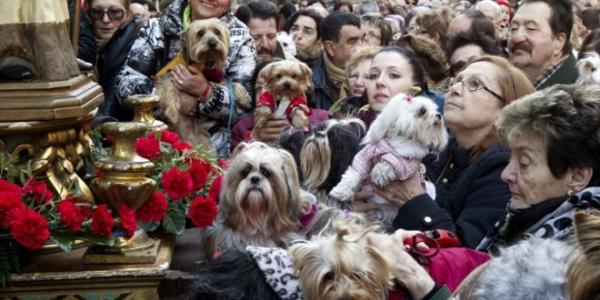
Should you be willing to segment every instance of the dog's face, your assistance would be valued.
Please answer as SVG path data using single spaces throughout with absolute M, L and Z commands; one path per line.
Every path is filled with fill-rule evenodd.
M 229 44 L 229 29 L 216 18 L 193 21 L 183 34 L 183 47 L 187 57 L 192 63 L 201 64 L 210 67 L 222 67 L 228 54 Z
M 293 258 L 294 266 L 298 271 L 305 299 L 310 300 L 333 299 L 337 300 L 348 299 L 386 299 L 392 276 L 388 263 L 376 249 L 354 241 L 348 241 L 339 233 L 316 238 L 308 242 L 293 245 L 288 249 Z
M 283 49 L 287 54 L 292 56 L 296 56 L 297 53 L 295 44 L 291 36 L 287 33 L 283 31 L 277 33 L 277 39 L 278 41 L 281 45 Z
M 300 193 L 300 186 L 295 164 L 293 157 L 287 151 L 272 148 L 263 143 L 257 142 L 249 144 L 243 143 L 236 148 L 231 167 L 227 171 L 225 177 L 225 191 L 221 198 L 219 212 L 225 225 L 236 231 L 246 232 L 252 234 L 260 233 L 266 235 L 271 235 L 275 238 L 277 234 L 298 230 L 298 219 L 301 206 Z
M 284 98 L 292 99 L 296 97 L 304 95 L 312 86 L 312 70 L 305 64 L 306 63 L 288 60 L 272 62 L 261 70 L 258 77 L 260 81 L 264 83 L 265 89 L 270 91 L 277 99 Z
M 367 143 L 375 143 L 380 140 L 385 138 L 394 139 L 406 139 L 417 142 L 420 145 L 434 152 L 439 152 L 447 145 L 448 137 L 441 113 L 439 112 L 436 104 L 428 98 L 419 96 L 417 97 L 408 97 L 403 94 L 398 94 L 388 101 L 383 110 L 371 126 L 367 134 L 366 139 Z
M 599 54 L 595 51 L 589 51 L 582 54 L 582 58 L 577 62 L 577 66 L 579 74 L 579 78 L 576 83 L 583 84 L 600 84 L 600 58 Z

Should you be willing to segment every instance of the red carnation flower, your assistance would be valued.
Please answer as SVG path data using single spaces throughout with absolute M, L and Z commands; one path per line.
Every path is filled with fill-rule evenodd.
M 137 138 L 135 145 L 136 153 L 141 156 L 151 160 L 161 155 L 159 144 L 159 141 L 152 138 Z
M 192 147 L 189 143 L 182 141 L 178 141 L 172 144 L 172 145 L 174 149 L 181 153 L 185 151 L 186 150 L 192 149 Z
M 25 208 L 25 203 L 21 200 L 20 187 L 18 192 L 14 192 L 14 190 L 5 191 L 3 190 L 0 191 L 0 225 L 6 228 L 10 227 L 10 223 L 12 215 L 12 211 L 16 209 Z
M 99 204 L 92 214 L 91 229 L 94 234 L 99 236 L 108 237 L 112 234 L 112 230 L 114 223 L 111 213 L 106 204 Z
M 15 218 L 11 222 L 11 235 L 16 241 L 28 249 L 35 250 L 41 248 L 50 236 L 47 220 L 42 215 L 35 211 L 30 209 L 20 209 L 19 214 L 14 214 Z
M 192 178 L 194 184 L 193 187 L 194 191 L 198 191 L 202 189 L 206 184 L 209 175 L 212 171 L 212 166 L 208 162 L 196 159 L 190 159 L 187 163 L 191 166 L 188 170 Z
M 213 199 L 217 204 L 219 201 L 220 192 L 223 181 L 223 176 L 219 176 L 214 179 L 212 183 L 209 191 L 208 198 Z
M 24 194 L 32 194 L 37 204 L 43 203 L 47 203 L 51 201 L 53 197 L 53 193 L 49 190 L 47 186 L 44 182 L 33 179 L 29 179 L 23 188 Z
M 80 232 L 82 223 L 84 221 L 84 217 L 74 202 L 69 200 L 72 198 L 61 201 L 58 205 L 57 210 L 60 214 L 60 218 L 61 222 L 67 226 L 72 232 Z
M 127 206 L 123 204 L 119 206 L 119 213 L 121 224 L 122 229 L 125 230 L 126 233 L 128 237 L 131 237 L 137 229 L 136 217 L 135 216 L 135 211 L 131 209 Z
M 160 130 L 160 141 L 167 142 L 165 143 L 173 144 L 179 141 L 180 141 L 180 139 L 178 135 L 174 132 L 166 130 L 162 130 L 161 132 Z
M 0 192 L 9 193 L 13 193 L 17 194 L 19 198 L 21 197 L 22 193 L 22 189 L 18 185 L 14 184 L 2 179 L 0 179 Z
M 217 206 L 216 202 L 212 199 L 203 197 L 204 196 L 197 196 L 193 201 L 189 209 L 188 214 L 192 221 L 195 226 L 201 228 L 211 225 L 213 221 L 217 214 Z
M 222 168 L 223 169 L 228 169 L 230 166 L 230 161 L 226 159 L 218 159 L 217 162 L 218 166 Z
M 189 195 L 193 191 L 194 183 L 191 176 L 189 172 L 185 171 L 180 171 L 177 166 L 174 166 L 162 175 L 161 182 L 163 189 L 168 195 L 172 200 L 180 200 Z
M 136 212 L 136 216 L 138 220 L 142 222 L 161 221 L 165 214 L 167 210 L 167 201 L 164 194 L 160 192 L 154 192 L 150 197 Z

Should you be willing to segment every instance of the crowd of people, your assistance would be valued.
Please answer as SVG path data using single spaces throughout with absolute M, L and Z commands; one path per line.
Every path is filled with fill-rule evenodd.
M 301 191 L 299 207 L 278 211 L 298 217 L 294 241 L 248 237 L 226 249 L 211 249 L 210 260 L 200 269 L 198 283 L 188 294 L 199 299 L 332 299 L 370 299 L 376 289 L 369 271 L 377 265 L 376 273 L 389 267 L 391 283 L 381 295 L 390 299 L 441 299 L 453 296 L 462 299 L 600 299 L 599 247 L 600 165 L 600 6 L 594 0 L 483 0 L 479 1 L 417 0 L 304 0 L 281 3 L 263 0 L 176 0 L 156 2 L 139 0 L 86 0 L 80 33 L 78 58 L 90 62 L 106 96 L 95 122 L 130 121 L 133 113 L 126 103 L 127 96 L 156 93 L 159 72 L 179 55 L 197 51 L 184 37 L 191 25 L 201 20 L 219 21 L 229 32 L 211 32 L 227 46 L 222 70 L 211 70 L 208 62 L 200 69 L 187 62 L 167 71 L 171 85 L 184 96 L 160 101 L 181 101 L 179 114 L 199 120 L 213 119 L 206 130 L 212 139 L 208 146 L 233 162 L 265 160 L 252 155 L 263 148 L 266 157 L 281 155 L 281 170 L 262 170 L 249 180 L 258 185 L 260 178 L 269 181 L 278 172 L 285 172 L 289 190 L 296 175 Z M 415 119 L 431 115 L 434 126 L 442 122 L 449 137 L 441 152 L 426 154 L 416 175 L 380 186 L 366 179 L 348 204 L 329 196 L 366 143 L 370 141 L 381 113 L 394 101 L 414 102 L 423 98 L 434 103 L 438 112 L 414 111 Z M 283 99 L 296 106 L 278 115 L 275 108 L 267 122 L 257 122 L 254 111 L 265 105 L 266 96 L 277 98 L 276 80 L 289 80 L 282 85 L 303 95 Z M 237 180 L 255 171 L 232 167 L 225 180 Z M 295 161 L 289 174 L 285 156 L 261 147 L 285 149 Z M 387 267 L 382 267 L 367 252 L 353 251 L 354 244 L 377 253 Z M 284 262 L 265 268 L 264 259 L 275 252 Z M 345 274 L 364 254 L 363 273 Z M 202 39 L 207 33 L 203 28 L 191 39 L 218 48 Z M 305 116 L 309 126 L 293 126 L 293 117 Z M 410 120 L 392 120 L 394 129 L 408 136 L 400 127 Z M 274 278 L 272 273 L 284 273 L 290 269 L 289 280 Z M 230 83 L 238 83 L 246 89 L 242 94 L 233 90 Z M 258 214 L 260 205 L 250 205 L 247 214 Z M 440 235 L 457 243 L 447 249 Z M 228 227 L 226 214 L 220 211 L 221 226 Z M 294 67 L 306 65 L 311 72 L 298 72 Z M 382 201 L 393 208 L 381 213 Z M 329 247 L 339 241 L 353 245 Z M 235 105 L 247 101 L 251 107 Z M 433 186 L 432 194 L 424 182 Z

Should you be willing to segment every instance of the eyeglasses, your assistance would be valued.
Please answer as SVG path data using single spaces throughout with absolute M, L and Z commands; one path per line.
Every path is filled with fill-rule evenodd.
M 110 20 L 113 21 L 118 21 L 122 19 L 123 19 L 125 12 L 123 9 L 113 8 L 105 9 L 91 8 L 87 11 L 91 19 L 96 20 L 102 20 L 104 17 L 104 15 L 107 15 Z
M 308 27 L 299 28 L 301 27 L 297 25 L 293 25 L 290 29 L 290 33 L 294 34 L 295 33 L 296 35 L 301 33 L 302 35 L 307 36 L 311 36 L 315 34 L 316 34 L 316 30 Z
M 471 76 L 464 78 L 460 75 L 450 80 L 451 87 L 452 86 L 457 83 L 462 83 L 462 88 L 465 89 L 465 88 L 470 92 L 475 92 L 482 89 L 486 91 L 504 103 L 506 103 L 506 99 L 497 93 L 485 86 L 481 80 L 473 76 Z

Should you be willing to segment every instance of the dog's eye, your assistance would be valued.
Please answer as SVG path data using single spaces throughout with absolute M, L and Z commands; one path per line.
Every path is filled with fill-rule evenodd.
M 204 31 L 202 30 L 198 32 L 197 35 L 198 37 L 202 37 L 204 35 Z
M 268 170 L 264 168 L 260 168 L 262 169 L 260 170 L 262 175 L 268 178 L 271 176 L 271 172 Z
M 353 273 L 352 277 L 356 280 L 362 280 L 363 276 L 363 274 L 359 272 L 354 272 L 356 273 Z
M 213 31 L 215 33 L 213 34 L 220 35 L 220 31 L 216 29 Z
M 598 69 L 596 67 L 592 67 L 591 70 L 591 72 L 594 72 Z
M 323 277 L 323 281 L 328 282 L 328 281 L 332 281 L 333 280 L 335 276 L 333 272 L 329 271 L 331 272 L 327 272 Z
M 427 112 L 426 108 L 424 107 L 422 107 L 418 110 L 417 115 L 419 117 L 420 117 L 424 116 Z
M 281 79 L 282 77 L 282 75 L 281 74 L 277 74 L 276 77 L 277 79 Z
M 243 177 L 249 176 L 247 175 L 251 172 L 252 168 L 253 167 L 249 166 L 245 168 L 241 171 L 242 178 Z

